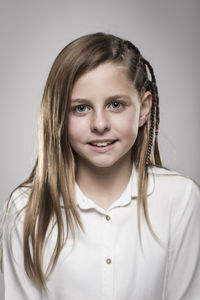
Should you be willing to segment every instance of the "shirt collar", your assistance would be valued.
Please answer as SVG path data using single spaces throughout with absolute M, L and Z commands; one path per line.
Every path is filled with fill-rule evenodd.
M 129 204 L 132 200 L 137 200 L 138 191 L 137 180 L 138 176 L 138 172 L 135 166 L 135 164 L 133 164 L 132 171 L 129 181 L 125 189 L 119 198 L 115 201 L 112 204 L 108 209 L 107 211 L 108 211 L 116 207 L 125 206 Z M 76 182 L 75 183 L 75 196 L 76 202 L 79 207 L 84 210 L 93 209 L 95 209 L 101 212 L 105 213 L 105 209 L 101 208 L 93 201 L 87 197 L 85 195 L 81 190 Z M 147 192 L 147 196 L 149 196 L 153 193 L 154 189 L 154 178 L 153 173 L 150 168 L 149 175 L 149 179 Z

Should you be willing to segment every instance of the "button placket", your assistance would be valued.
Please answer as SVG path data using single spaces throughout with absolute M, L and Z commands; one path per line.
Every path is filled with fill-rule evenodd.
M 112 299 L 113 291 L 113 224 L 111 215 L 110 214 L 104 216 L 104 220 L 103 224 L 104 228 L 104 243 L 103 264 L 103 281 L 102 279 L 103 285 L 103 299 L 106 300 Z

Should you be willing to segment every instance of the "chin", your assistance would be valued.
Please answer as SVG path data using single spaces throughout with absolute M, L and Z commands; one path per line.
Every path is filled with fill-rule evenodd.
M 92 161 L 88 163 L 92 166 L 90 167 L 105 168 L 110 168 L 114 166 L 117 162 L 118 161 L 112 160 L 113 161 L 109 161 L 103 160 L 105 161 L 96 161 L 94 162 Z

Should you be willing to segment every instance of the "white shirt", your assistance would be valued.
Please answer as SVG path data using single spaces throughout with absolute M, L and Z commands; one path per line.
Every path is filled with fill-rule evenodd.
M 162 169 L 153 168 L 154 175 L 150 174 L 148 189 L 148 202 L 149 216 L 154 230 L 163 243 L 163 247 L 153 238 L 144 220 L 142 220 L 142 231 L 143 253 L 140 247 L 137 223 L 137 172 L 133 166 L 131 178 L 126 188 L 119 199 L 114 202 L 107 211 L 98 206 L 84 195 L 76 184 L 75 188 L 77 205 L 86 234 L 79 232 L 75 244 L 70 237 L 61 253 L 57 264 L 47 283 L 50 293 L 46 294 L 34 286 L 27 276 L 23 268 L 22 234 L 23 230 L 23 217 L 17 221 L 17 227 L 12 236 L 14 260 L 11 255 L 9 244 L 8 228 L 4 230 L 3 249 L 3 262 L 5 286 L 5 300 L 48 300 L 159 300 L 200 300 L 200 192 L 196 184 L 191 180 L 182 176 L 168 176 L 176 173 Z M 14 210 L 19 211 L 26 201 L 26 196 L 18 191 L 15 193 Z M 56 236 L 56 228 L 46 248 L 44 266 L 47 264 Z

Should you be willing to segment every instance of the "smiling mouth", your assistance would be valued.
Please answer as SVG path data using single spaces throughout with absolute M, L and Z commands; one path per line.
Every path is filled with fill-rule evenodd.
M 107 141 L 103 142 L 105 141 L 99 142 L 90 142 L 89 144 L 93 146 L 99 147 L 103 147 L 102 148 L 115 143 L 117 140 L 112 140 L 114 141 Z

